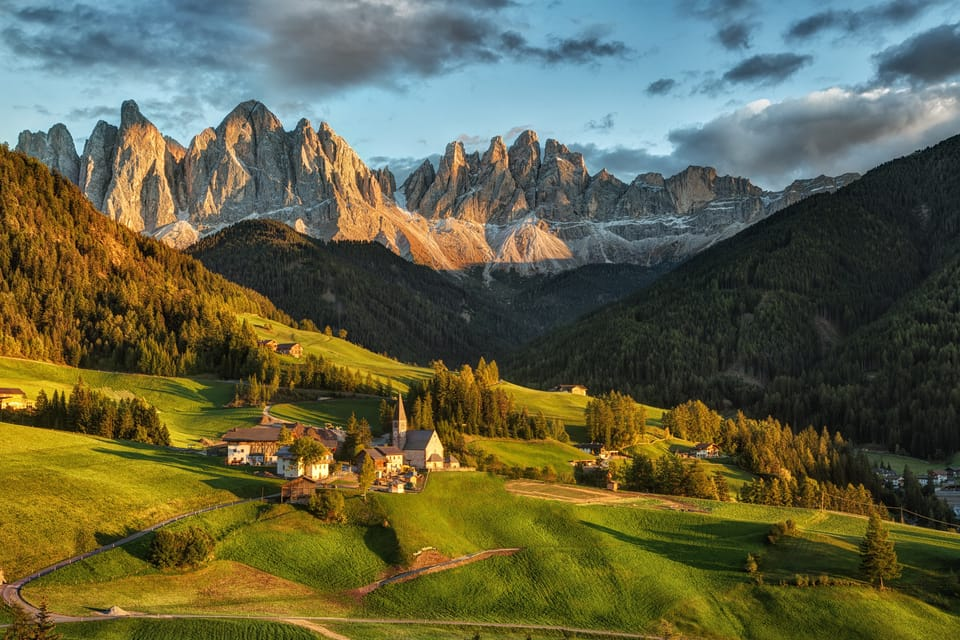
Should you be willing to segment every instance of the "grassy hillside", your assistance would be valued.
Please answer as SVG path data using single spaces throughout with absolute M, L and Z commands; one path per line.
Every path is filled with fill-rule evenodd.
M 717 407 L 741 407 L 760 416 L 771 414 L 798 427 L 826 425 L 859 442 L 899 445 L 915 457 L 943 458 L 960 449 L 956 418 L 960 413 L 960 356 L 956 345 L 960 330 L 960 299 L 956 285 L 960 270 L 960 136 L 881 166 L 836 193 L 805 199 L 700 254 L 637 295 L 560 330 L 501 363 L 501 371 L 514 380 L 545 385 L 575 381 L 587 385 L 596 393 L 613 387 L 660 406 L 673 406 L 690 398 L 700 398 Z
M 139 559 L 143 550 L 117 551 L 45 579 L 27 589 L 28 598 L 46 596 L 54 608 L 79 611 L 86 607 L 139 602 L 148 611 L 266 612 L 305 615 L 332 612 L 356 616 L 536 623 L 654 632 L 667 626 L 691 635 L 721 638 L 820 638 L 826 633 L 843 638 L 925 638 L 960 632 L 958 586 L 953 572 L 960 563 L 960 546 L 955 535 L 893 524 L 889 527 L 905 572 L 894 588 L 881 593 L 863 585 L 858 576 L 858 545 L 866 526 L 863 518 L 816 511 L 684 500 L 687 510 L 665 509 L 657 500 L 579 505 L 515 496 L 505 491 L 502 480 L 482 474 L 433 474 L 425 494 L 375 497 L 391 527 L 321 526 L 305 514 L 285 507 L 244 507 L 206 517 L 200 521 L 220 539 L 215 562 L 195 572 L 158 573 Z M 450 557 L 483 549 L 518 545 L 520 552 L 381 588 L 357 601 L 345 591 L 366 582 L 400 556 L 408 558 L 427 545 Z M 771 548 L 761 542 L 771 523 L 788 518 L 796 521 L 802 535 Z M 764 584 L 759 585 L 742 571 L 746 553 L 759 553 Z M 830 586 L 793 587 L 797 575 L 829 582 Z M 231 587 L 243 580 L 257 580 L 257 591 Z
M 7 488 L 0 497 L 0 565 L 9 579 L 21 576 L 66 557 L 91 549 L 172 516 L 207 505 L 275 492 L 278 482 L 261 479 L 241 470 L 225 467 L 220 460 L 132 443 L 0 423 L 0 484 Z
M 63 640 L 180 640 L 187 638 L 203 638 L 207 640 L 312 640 L 322 636 L 290 624 L 252 620 L 160 620 L 124 619 L 112 621 L 64 624 L 57 626 L 57 632 L 63 634 Z

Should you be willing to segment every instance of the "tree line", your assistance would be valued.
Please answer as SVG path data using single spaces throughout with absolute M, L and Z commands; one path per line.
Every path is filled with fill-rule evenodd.
M 156 408 L 139 398 L 114 400 L 100 392 L 89 388 L 81 379 L 74 386 L 70 394 L 54 391 L 51 398 L 44 390 L 38 391 L 34 408 L 18 409 L 5 409 L 2 413 L 2 420 L 15 423 L 60 430 L 164 446 L 170 446 L 170 436 L 167 426 L 160 421 Z

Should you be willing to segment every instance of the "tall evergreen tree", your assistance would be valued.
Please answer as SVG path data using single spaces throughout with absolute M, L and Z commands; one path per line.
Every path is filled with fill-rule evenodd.
M 892 540 L 889 539 L 887 530 L 876 511 L 870 514 L 864 539 L 860 542 L 861 564 L 861 571 L 871 584 L 877 584 L 880 590 L 884 590 L 884 579 L 891 580 L 900 576 L 901 570 Z

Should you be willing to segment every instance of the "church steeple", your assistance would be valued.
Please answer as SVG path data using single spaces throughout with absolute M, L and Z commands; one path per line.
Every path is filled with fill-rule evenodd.
M 394 446 L 402 450 L 406 442 L 407 420 L 405 413 L 402 396 L 398 393 L 397 402 L 397 406 L 394 417 L 392 421 L 392 441 Z

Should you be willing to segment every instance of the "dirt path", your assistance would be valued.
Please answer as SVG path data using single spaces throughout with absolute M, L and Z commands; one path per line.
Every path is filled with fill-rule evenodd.
M 528 480 L 513 480 L 506 483 L 506 490 L 517 495 L 576 504 L 617 504 L 631 502 L 640 499 L 652 500 L 658 503 L 658 508 L 679 511 L 708 512 L 704 508 L 692 502 L 685 501 L 678 497 L 635 492 L 621 491 L 616 492 L 583 486 L 557 484 Z
M 309 620 L 298 618 L 290 618 L 288 619 L 283 619 L 282 621 L 311 630 L 327 638 L 331 638 L 333 640 L 352 640 L 346 636 L 337 633 L 323 626 Z
M 418 577 L 451 569 L 496 556 L 509 556 L 519 552 L 521 548 L 498 548 L 500 549 L 485 550 L 405 571 L 390 576 L 352 591 L 350 594 L 361 597 L 385 585 L 409 581 Z

